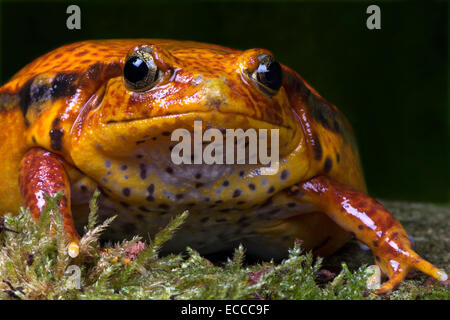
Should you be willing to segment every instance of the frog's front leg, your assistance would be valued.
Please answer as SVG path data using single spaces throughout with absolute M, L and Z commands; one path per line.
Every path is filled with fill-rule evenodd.
M 356 191 L 327 177 L 319 176 L 303 183 L 292 187 L 292 191 L 301 191 L 296 193 L 302 197 L 301 201 L 310 202 L 319 210 L 327 214 L 334 222 L 347 231 L 352 233 L 361 241 L 370 247 L 375 257 L 376 263 L 390 279 L 376 292 L 380 293 L 390 291 L 401 282 L 411 268 L 416 268 L 440 281 L 446 281 L 447 274 L 422 258 L 412 250 L 408 235 L 399 222 L 378 202 L 364 193 Z
M 64 227 L 69 243 L 69 255 L 73 257 L 77 256 L 79 251 L 78 243 L 80 238 L 75 228 L 74 222 L 72 217 L 70 196 L 71 196 L 69 179 L 64 167 L 64 160 L 58 155 L 40 148 L 32 148 L 26 153 L 21 162 L 19 177 L 19 183 L 22 200 L 23 205 L 30 209 L 32 215 L 35 221 L 38 222 L 42 211 L 46 205 L 44 194 L 53 196 L 62 190 L 64 192 L 60 202 L 60 211 L 63 217 Z

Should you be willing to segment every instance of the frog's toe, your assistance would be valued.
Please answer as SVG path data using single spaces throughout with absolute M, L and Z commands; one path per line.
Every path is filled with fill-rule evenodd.
M 392 272 L 391 270 L 391 274 L 388 281 L 387 281 L 378 289 L 376 291 L 378 294 L 391 292 L 393 290 L 399 285 L 409 272 L 410 268 L 409 266 L 400 266 L 400 264 L 398 264 L 398 266 L 396 270 Z M 398 263 L 398 262 L 391 260 L 391 263 Z
M 382 257 L 376 256 L 378 264 L 385 274 L 389 275 L 389 280 L 384 283 L 380 288 L 375 291 L 378 293 L 385 293 L 391 291 L 397 287 L 406 276 L 410 270 L 414 268 L 419 270 L 426 274 L 431 276 L 439 281 L 445 281 L 448 277 L 445 271 L 436 267 L 421 257 L 416 253 L 409 249 L 402 255 L 395 257 L 389 255 Z

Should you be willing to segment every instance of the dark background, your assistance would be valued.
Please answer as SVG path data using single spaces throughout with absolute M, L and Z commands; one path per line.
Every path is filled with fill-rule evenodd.
M 449 128 L 450 116 L 448 100 L 448 1 L 410 1 L 368 2 L 364 1 L 338 2 L 274 2 L 270 1 L 186 2 L 172 1 L 168 2 L 130 1 L 121 2 L 99 1 L 61 3 L 26 2 L 22 3 L 2 1 L 0 20 L 1 34 L 0 82 L 4 83 L 25 64 L 50 50 L 63 44 L 80 40 L 107 38 L 134 38 L 139 37 L 180 39 L 214 43 L 241 49 L 264 47 L 274 52 L 279 61 L 295 69 L 328 100 L 338 106 L 349 119 L 356 133 L 369 191 L 374 196 L 389 199 L 450 203 L 450 133 Z M 366 7 L 374 2 L 381 7 L 382 29 L 373 31 L 366 28 Z M 66 6 L 74 3 L 81 7 L 82 30 L 67 30 L 66 25 Z

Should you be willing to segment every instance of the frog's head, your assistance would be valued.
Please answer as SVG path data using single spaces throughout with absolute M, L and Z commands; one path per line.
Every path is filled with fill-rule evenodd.
M 184 129 L 188 132 L 194 132 L 194 121 L 201 121 L 203 133 L 207 128 L 228 129 L 254 129 L 259 133 L 259 129 L 272 129 L 279 129 L 279 148 L 280 158 L 297 148 L 302 134 L 297 117 L 291 107 L 286 92 L 282 86 L 283 76 L 282 68 L 271 52 L 263 49 L 253 49 L 242 52 L 237 50 L 188 42 L 166 45 L 146 43 L 133 46 L 121 60 L 122 72 L 120 76 L 109 79 L 86 104 L 74 126 L 78 132 L 75 136 L 78 155 L 73 155 L 79 167 L 88 167 L 94 165 L 92 159 L 102 159 L 93 171 L 102 171 L 103 178 L 110 167 L 118 168 L 147 166 L 146 171 L 152 170 L 148 165 L 156 166 L 156 171 L 171 171 L 171 150 L 179 141 L 171 141 L 172 133 L 178 129 Z M 184 174 L 191 173 L 194 177 L 199 166 L 192 166 L 192 170 L 187 167 L 183 169 Z M 93 155 L 86 158 L 87 150 Z M 212 170 L 222 175 L 222 170 Z M 98 166 L 105 166 L 102 170 Z

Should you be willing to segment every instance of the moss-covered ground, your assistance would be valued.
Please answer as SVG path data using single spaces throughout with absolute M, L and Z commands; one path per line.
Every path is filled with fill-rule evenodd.
M 68 256 L 61 218 L 56 210 L 58 201 L 57 197 L 47 200 L 48 204 L 39 224 L 35 224 L 28 211 L 22 209 L 17 216 L 6 216 L 3 226 L 15 231 L 3 230 L 0 235 L 0 297 L 4 299 L 409 299 L 450 299 L 450 290 L 445 284 L 437 283 L 419 272 L 411 272 L 407 280 L 389 296 L 378 296 L 366 288 L 366 281 L 369 275 L 365 268 L 373 263 L 371 251 L 363 250 L 356 241 L 350 242 L 334 256 L 325 260 L 313 258 L 310 253 L 302 251 L 300 244 L 296 244 L 290 251 L 289 257 L 280 262 L 252 262 L 245 258 L 245 248 L 239 247 L 225 260 L 210 261 L 187 246 L 184 253 L 161 257 L 157 254 L 161 247 L 182 224 L 188 213 L 182 213 L 149 242 L 136 237 L 116 244 L 101 245 L 99 238 L 102 232 L 112 221 L 97 222 L 95 199 L 91 202 L 91 214 L 80 244 L 80 254 L 75 260 Z M 384 202 L 414 238 L 416 252 L 448 272 L 450 263 L 449 236 L 450 206 L 394 202 Z

